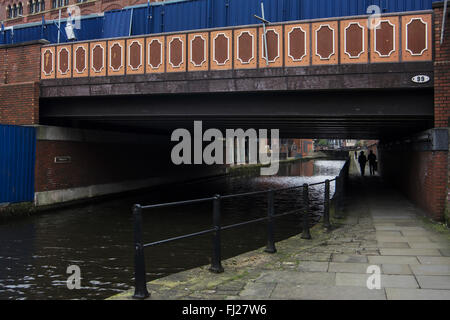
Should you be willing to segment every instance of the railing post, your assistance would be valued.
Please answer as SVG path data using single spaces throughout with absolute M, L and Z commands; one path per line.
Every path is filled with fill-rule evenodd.
M 308 184 L 305 183 L 303 186 L 303 197 L 305 209 L 304 211 L 303 224 L 303 230 L 301 238 L 304 239 L 311 239 L 309 221 L 309 188 Z
M 134 267 L 135 279 L 135 290 L 133 298 L 138 299 L 143 299 L 149 297 L 150 295 L 147 289 L 144 250 L 142 236 L 142 208 L 139 204 L 135 204 L 133 208 L 134 226 L 134 233 L 135 263 Z
M 265 252 L 270 253 L 274 253 L 277 251 L 275 246 L 274 235 L 274 223 L 273 219 L 274 211 L 274 191 L 270 190 L 268 194 L 268 207 L 267 212 L 268 216 L 267 229 L 267 245 L 265 251 Z
M 330 206 L 330 181 L 331 180 L 327 179 L 325 181 L 325 185 L 324 204 L 323 227 L 327 229 L 331 228 L 329 212 Z
M 343 177 L 340 175 L 336 177 L 335 186 L 335 197 L 336 201 L 335 210 L 335 218 L 341 219 L 342 217 L 341 213 L 342 211 L 342 203 L 343 199 L 342 195 L 343 191 L 343 186 L 342 181 Z
M 221 264 L 221 240 L 220 233 L 221 229 L 220 220 L 221 220 L 220 195 L 215 195 L 213 202 L 213 222 L 215 230 L 213 238 L 213 253 L 211 263 L 210 271 L 216 273 L 220 273 L 225 272 Z

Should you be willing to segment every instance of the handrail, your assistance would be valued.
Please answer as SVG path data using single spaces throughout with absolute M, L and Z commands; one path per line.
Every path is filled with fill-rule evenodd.
M 270 253 L 276 253 L 273 228 L 273 223 L 275 219 L 300 212 L 304 212 L 302 222 L 302 239 L 311 239 L 310 231 L 309 212 L 309 187 L 325 184 L 324 203 L 323 226 L 327 229 L 331 228 L 329 217 L 330 200 L 335 201 L 336 211 L 342 211 L 343 194 L 349 167 L 349 160 L 347 160 L 340 172 L 334 179 L 327 179 L 321 182 L 291 187 L 227 195 L 224 196 L 216 195 L 212 197 L 166 203 L 142 206 L 136 203 L 133 207 L 134 222 L 135 272 L 135 290 L 133 298 L 140 299 L 146 298 L 150 295 L 147 289 L 146 280 L 144 248 L 210 233 L 213 233 L 213 255 L 212 255 L 210 271 L 217 273 L 223 272 L 224 270 L 221 264 L 220 239 L 221 230 L 225 230 L 250 224 L 263 221 L 267 221 L 267 244 L 265 252 Z M 144 244 L 142 237 L 142 210 L 147 209 L 162 208 L 174 206 L 206 202 L 213 201 L 213 228 L 179 236 Z M 221 200 L 239 197 L 258 195 L 259 194 L 268 194 L 267 216 L 247 221 L 237 223 L 225 226 L 221 226 L 220 222 L 221 218 Z M 274 215 L 274 197 L 276 192 L 299 189 L 303 189 L 303 198 L 304 204 L 302 208 Z M 330 199 L 330 182 L 336 181 L 335 193 L 333 199 Z M 339 217 L 336 213 L 335 217 Z
M 196 203 L 205 202 L 209 201 L 214 200 L 214 197 L 209 197 L 211 198 L 205 198 L 190 200 L 174 202 L 165 203 L 152 205 L 142 206 L 142 209 L 148 209 L 157 208 L 174 206 L 186 204 L 192 204 Z

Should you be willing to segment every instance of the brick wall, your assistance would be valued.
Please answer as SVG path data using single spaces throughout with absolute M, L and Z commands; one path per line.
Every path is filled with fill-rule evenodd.
M 379 148 L 379 155 L 380 171 L 383 177 L 400 190 L 412 201 L 427 212 L 430 218 L 440 221 L 443 221 L 447 194 L 447 176 L 441 173 L 447 172 L 447 159 L 448 153 L 443 151 L 416 151 L 401 149 L 401 147 L 397 150 Z
M 193 166 L 185 165 L 177 166 L 172 164 L 170 136 L 166 137 L 156 137 L 144 144 L 128 143 L 73 141 L 39 140 L 36 143 L 35 192 L 43 192 L 118 183 L 154 178 L 162 183 L 180 181 L 225 173 L 225 166 L 213 166 L 199 165 Z M 71 156 L 71 161 L 67 163 L 55 163 L 55 157 L 60 156 Z
M 435 24 L 434 36 L 435 38 L 435 46 L 434 77 L 435 89 L 434 93 L 435 97 L 435 127 L 449 127 L 450 107 L 450 20 L 450 8 L 447 8 L 447 15 L 443 42 L 441 45 L 441 35 L 443 15 L 443 2 L 433 4 Z M 450 172 L 447 172 L 447 189 L 445 190 L 447 199 L 447 208 L 450 208 L 450 196 L 448 192 L 450 184 Z M 450 152 L 447 159 L 447 163 L 450 163 Z
M 446 21 L 444 41 L 440 44 L 441 33 L 443 12 L 443 7 L 442 3 L 436 3 L 434 6 L 434 15 L 435 23 L 434 29 L 435 35 L 435 58 L 434 65 L 435 101 L 435 127 L 449 127 L 448 119 L 450 115 L 450 20 L 450 8 L 448 8 L 448 14 Z
M 26 125 L 37 124 L 39 121 L 39 101 L 40 53 L 40 49 L 43 43 L 39 41 L 18 45 L 8 45 L 0 46 L 0 123 L 5 124 Z
M 23 125 L 28 125 L 37 124 L 39 121 L 39 82 L 27 82 L 25 83 L 12 84 L 4 85 L 0 85 L 0 124 Z
M 117 182 L 128 180 L 148 178 L 156 173 L 153 166 L 162 157 L 153 148 L 130 144 L 94 143 L 67 141 L 37 141 L 36 148 L 36 159 L 35 192 L 65 189 Z M 56 156 L 71 156 L 71 163 L 55 163 L 54 160 Z

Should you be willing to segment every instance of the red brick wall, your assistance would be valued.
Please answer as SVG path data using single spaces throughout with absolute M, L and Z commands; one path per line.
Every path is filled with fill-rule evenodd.
M 162 156 L 151 147 L 131 144 L 94 143 L 63 141 L 37 141 L 36 150 L 35 192 L 63 189 L 110 183 L 136 179 L 144 179 L 156 174 L 161 175 L 161 171 L 155 172 L 153 165 L 157 166 L 157 162 Z M 53 163 L 56 156 L 71 156 L 71 163 Z
M 448 153 L 444 151 L 429 151 L 425 152 L 389 149 L 391 150 L 379 149 L 379 155 L 380 171 L 383 177 L 403 192 L 408 198 L 427 212 L 430 218 L 435 220 L 442 221 L 444 217 L 444 213 L 447 195 L 447 175 L 442 173 L 447 173 L 447 159 Z
M 5 84 L 36 81 L 40 81 L 40 49 L 43 44 L 34 42 L 33 44 L 17 45 L 3 46 L 0 50 L 0 64 L 2 64 L 2 75 L 0 79 L 0 85 Z
M 23 125 L 28 125 L 37 124 L 39 121 L 39 83 L 35 82 L 27 82 L 16 84 L 0 85 L 0 124 Z
M 435 58 L 434 65 L 435 101 L 435 127 L 449 127 L 448 119 L 450 115 L 450 21 L 450 7 L 448 11 L 449 14 L 446 20 L 445 34 L 443 44 L 440 44 L 441 33 L 443 12 L 443 8 L 442 3 L 434 4 L 435 34 Z
M 434 11 L 435 27 L 434 33 L 435 39 L 434 84 L 435 82 L 435 127 L 449 127 L 450 105 L 450 21 L 450 7 L 447 11 L 448 15 L 447 16 L 443 44 L 440 43 L 443 17 L 443 3 L 438 3 L 433 6 Z M 447 176 L 446 196 L 447 207 L 450 208 L 450 196 L 448 192 L 450 184 L 450 172 L 440 173 Z M 447 159 L 447 163 L 450 163 L 450 153 Z
M 6 46 L 0 47 L 0 123 L 5 124 L 26 125 L 37 124 L 39 121 L 39 92 L 40 64 L 40 49 L 43 44 L 37 43 L 18 46 Z
M 163 138 L 148 144 L 120 143 L 104 143 L 37 140 L 36 147 L 35 192 L 49 191 L 128 181 L 152 178 L 166 179 L 175 178 L 181 181 L 187 178 L 196 178 L 224 173 L 225 166 L 187 165 L 176 166 L 171 163 L 171 148 L 170 137 L 167 135 L 167 141 Z M 71 163 L 53 163 L 56 156 L 71 156 Z

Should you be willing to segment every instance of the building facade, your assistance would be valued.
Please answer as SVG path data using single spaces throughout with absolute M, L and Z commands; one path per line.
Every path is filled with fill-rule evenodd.
M 64 18 L 68 17 L 67 8 L 72 5 L 75 5 L 79 6 L 81 15 L 86 15 L 124 8 L 124 7 L 147 3 L 147 0 L 0 0 L 0 21 L 3 21 L 5 26 L 11 26 L 15 25 L 42 21 L 42 16 L 46 20 L 59 19 L 59 11 L 61 8 L 61 17 Z M 150 2 L 159 2 L 163 0 L 150 0 Z
M 295 158 L 302 158 L 306 156 L 310 153 L 314 151 L 314 144 L 312 139 L 281 139 L 280 148 L 280 159 Z

